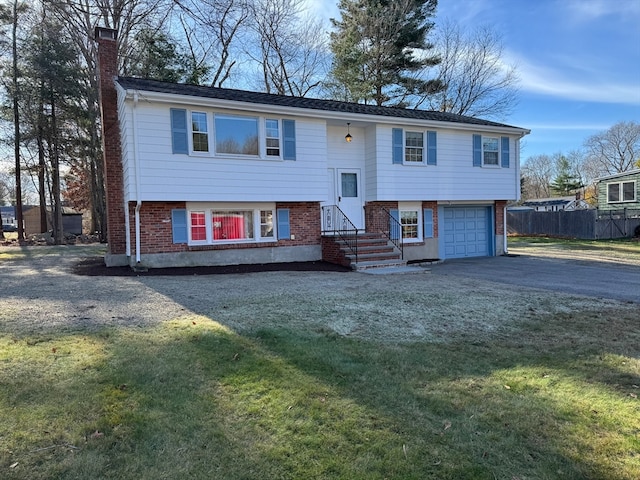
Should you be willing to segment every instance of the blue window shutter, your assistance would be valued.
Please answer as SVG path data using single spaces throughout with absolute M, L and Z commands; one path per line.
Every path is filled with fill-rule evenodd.
M 509 163 L 510 165 L 509 158 L 509 137 L 501 137 L 501 166 L 504 168 L 509 168 Z
M 171 119 L 172 143 L 172 152 L 175 154 L 188 154 L 188 142 L 187 119 L 187 113 L 185 109 L 170 109 Z
M 482 166 L 482 139 L 481 135 L 473 134 L 473 166 L 478 167 Z
M 296 143 L 295 124 L 295 120 L 282 120 L 283 132 L 283 160 L 296 160 Z
M 425 208 L 423 211 L 423 222 L 424 238 L 434 238 L 433 210 L 430 208 Z
M 403 139 L 403 130 L 395 127 L 392 131 L 392 164 L 403 164 L 403 154 L 404 150 Z
M 188 239 L 187 212 L 185 209 L 174 209 L 171 211 L 172 221 L 172 225 L 173 243 L 187 243 Z
M 427 131 L 427 165 L 437 165 L 437 135 L 436 131 Z
M 389 212 L 391 216 L 397 222 L 390 221 L 390 238 L 397 241 L 401 236 L 401 227 L 398 222 L 399 222 L 399 213 L 398 209 L 391 209 Z
M 290 239 L 291 234 L 290 231 L 289 209 L 277 209 L 277 229 L 278 239 Z

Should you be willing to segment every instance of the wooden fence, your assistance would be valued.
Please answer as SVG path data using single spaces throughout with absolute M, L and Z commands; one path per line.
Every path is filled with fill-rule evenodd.
M 561 237 L 583 239 L 605 239 L 626 238 L 640 235 L 640 210 L 627 209 L 614 211 L 602 211 L 594 209 L 584 210 L 549 212 L 525 211 L 507 211 L 507 228 L 509 234 L 528 235 L 543 235 L 555 237 Z

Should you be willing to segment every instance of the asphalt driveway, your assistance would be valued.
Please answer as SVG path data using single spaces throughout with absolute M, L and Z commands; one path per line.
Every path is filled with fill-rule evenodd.
M 559 293 L 577 294 L 598 298 L 640 303 L 640 265 L 568 258 L 522 255 L 447 260 L 446 262 L 432 266 L 431 271 L 433 275 L 453 277 L 457 276 L 500 283 L 507 285 L 544 289 Z M 638 314 L 640 319 L 640 304 Z

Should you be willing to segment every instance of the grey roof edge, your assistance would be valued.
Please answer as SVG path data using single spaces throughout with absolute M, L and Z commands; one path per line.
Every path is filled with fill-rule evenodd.
M 119 77 L 115 80 L 125 90 L 135 90 L 222 100 L 314 110 L 405 119 L 411 119 L 450 123 L 514 129 L 529 133 L 528 129 L 482 119 L 445 112 L 441 112 L 426 110 L 406 109 L 314 98 L 288 96 L 233 89 L 186 84 L 172 83 L 134 77 Z
M 622 172 L 605 176 L 601 177 L 595 179 L 596 183 L 604 180 L 616 179 L 615 178 L 627 176 L 627 175 L 640 174 L 640 168 L 635 169 L 624 172 Z

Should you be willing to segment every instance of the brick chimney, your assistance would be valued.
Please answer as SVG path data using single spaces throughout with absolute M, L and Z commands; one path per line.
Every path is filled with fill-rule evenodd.
M 112 29 L 97 27 L 95 31 L 95 37 L 98 47 L 98 74 L 99 96 L 101 109 L 103 154 L 107 213 L 107 233 L 108 249 L 106 261 L 107 266 L 123 263 L 114 260 L 113 256 L 124 256 L 126 252 L 125 223 L 125 214 L 121 144 L 121 134 L 118 120 L 117 103 L 117 94 L 115 86 L 115 80 L 118 74 L 117 67 L 117 31 Z

